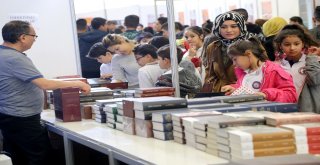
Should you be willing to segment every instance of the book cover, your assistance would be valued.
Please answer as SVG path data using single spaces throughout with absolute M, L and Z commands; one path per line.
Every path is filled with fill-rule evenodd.
M 265 123 L 265 119 L 253 117 L 235 117 L 223 115 L 219 116 L 215 116 L 211 119 L 208 122 L 208 127 L 211 128 L 215 128 L 215 129 L 231 127 L 239 126 L 254 125 L 264 125 Z
M 152 114 L 152 120 L 153 122 L 170 123 L 172 122 L 172 113 L 182 112 L 186 112 L 187 110 L 187 108 L 182 108 L 180 109 L 173 109 L 162 111 L 157 111 L 153 113 Z
M 286 147 L 268 148 L 264 149 L 250 150 L 240 150 L 232 149 L 231 152 L 232 156 L 235 156 L 240 157 L 244 159 L 252 159 L 256 157 L 266 156 L 281 155 L 285 155 L 294 154 L 296 153 L 296 149 L 295 146 L 289 146 L 291 147 Z
M 178 98 L 174 97 L 162 96 L 164 97 L 153 97 L 145 98 L 138 100 L 134 100 L 134 109 L 143 111 L 146 110 L 155 110 L 164 109 L 183 108 L 187 108 L 187 103 L 186 99 L 182 98 Z
M 135 129 L 135 119 L 133 118 L 128 117 L 124 116 L 123 117 L 123 132 L 128 133 L 126 134 L 134 135 L 136 134 Z
M 106 106 L 102 109 L 108 113 L 113 114 L 118 114 L 117 108 L 117 104 L 107 104 L 109 105 L 104 105 Z
M 168 91 L 170 92 L 162 92 L 148 93 L 135 93 L 135 94 L 134 96 L 138 98 L 145 97 L 150 97 L 165 96 L 174 96 L 174 92 Z
M 171 132 L 166 132 L 154 130 L 153 131 L 154 138 L 166 141 L 169 140 L 173 140 L 174 136 L 173 138 L 173 133 Z
M 311 113 L 305 112 L 297 112 L 295 113 L 278 113 L 266 116 L 266 123 L 269 125 L 273 126 L 277 126 L 286 124 L 290 124 L 309 123 L 315 123 L 320 122 L 320 114 Z
M 153 93 L 168 92 L 173 92 L 176 90 L 172 87 L 151 87 L 149 88 L 136 88 L 135 91 L 135 95 L 138 94 L 142 94 Z
M 148 138 L 153 137 L 152 125 L 152 121 L 150 120 L 145 120 L 137 119 L 136 117 L 135 122 L 135 127 L 136 135 L 143 137 L 144 137 Z
M 92 105 L 81 105 L 81 115 L 83 119 L 91 119 L 92 117 Z
M 295 146 L 295 140 L 293 139 L 281 139 L 279 140 L 274 140 L 258 142 L 246 142 L 242 143 L 230 142 L 230 146 L 231 148 L 235 148 L 241 150 L 253 150 L 267 148 L 285 147 Z
M 281 125 L 280 127 L 292 130 L 295 134 L 295 136 L 302 136 L 319 135 L 320 137 L 320 123 L 302 123 L 300 124 L 289 124 Z
M 110 83 L 104 84 L 99 85 L 102 87 L 106 87 L 112 89 L 128 89 L 128 82 L 114 82 Z
M 125 98 L 116 98 L 114 99 L 99 100 L 96 100 L 96 105 L 102 107 L 103 107 L 107 104 L 115 104 L 116 102 L 120 102 Z
M 166 123 L 152 122 L 153 126 L 153 130 L 161 131 L 166 132 L 171 132 L 173 131 L 173 127 L 172 123 Z
M 268 103 L 261 104 L 249 105 L 243 105 L 241 106 L 247 107 L 251 107 L 252 109 L 252 111 L 269 111 L 274 112 L 287 113 L 298 112 L 298 105 L 294 103 L 279 103 L 272 102 Z

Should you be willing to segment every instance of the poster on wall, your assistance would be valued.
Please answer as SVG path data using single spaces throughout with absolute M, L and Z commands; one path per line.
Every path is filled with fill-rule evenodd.
M 203 9 L 202 12 L 202 18 L 203 22 L 206 22 L 209 18 L 209 13 L 208 9 Z
M 248 22 L 254 22 L 257 17 L 257 5 L 256 0 L 247 0 L 245 1 L 241 1 L 241 8 L 243 8 L 247 10 L 248 14 Z
M 261 1 L 262 11 L 262 19 L 270 19 L 272 16 L 272 4 L 271 0 L 263 0 Z
M 196 18 L 196 10 L 191 10 L 190 13 L 190 26 L 196 26 L 197 25 Z
M 19 20 L 28 22 L 37 30 L 39 30 L 39 15 L 34 13 L 11 13 L 9 14 L 8 15 L 8 21 Z
M 185 24 L 185 19 L 184 21 L 185 16 L 184 18 L 184 12 L 178 12 L 178 19 L 181 24 Z

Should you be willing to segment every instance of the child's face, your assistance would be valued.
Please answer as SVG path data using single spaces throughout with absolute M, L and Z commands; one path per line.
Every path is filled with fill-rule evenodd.
M 304 44 L 300 38 L 294 35 L 289 35 L 291 36 L 287 36 L 281 43 L 280 47 L 282 50 L 286 55 L 289 60 L 295 57 L 300 57 L 302 53 L 301 53 L 304 47 Z
M 112 58 L 112 54 L 110 52 L 106 52 L 106 55 L 100 55 L 97 59 L 98 62 L 101 63 L 105 64 L 110 63 Z
M 163 59 L 162 57 L 158 56 L 158 61 L 159 59 L 158 63 L 159 61 L 159 65 L 161 69 L 169 69 L 171 65 L 171 63 L 169 59 L 165 58 Z
M 184 35 L 186 39 L 189 44 L 189 45 L 194 46 L 198 48 L 202 46 L 202 40 L 199 35 L 191 31 L 186 31 Z
M 249 69 L 251 64 L 250 63 L 250 58 L 248 56 L 242 55 L 234 55 L 236 56 L 232 56 L 233 65 L 235 65 L 237 67 L 242 68 L 240 69 L 245 70 Z

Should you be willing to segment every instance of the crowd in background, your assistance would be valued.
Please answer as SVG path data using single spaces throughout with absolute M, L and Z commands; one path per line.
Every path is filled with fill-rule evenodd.
M 319 71 L 320 12 L 320 6 L 316 6 L 313 17 L 315 28 L 308 30 L 303 24 L 303 20 L 298 16 L 291 17 L 289 23 L 283 17 L 274 17 L 268 20 L 258 19 L 254 22 L 248 22 L 248 14 L 246 10 L 241 8 L 219 14 L 213 21 L 209 20 L 203 23 L 201 27 L 184 25 L 175 21 L 175 28 L 177 51 L 179 81 L 181 97 L 192 97 L 199 92 L 224 92 L 228 95 L 245 94 L 263 95 L 267 101 L 288 102 L 297 102 L 308 111 L 308 109 L 320 109 L 319 105 L 315 104 L 319 89 Z M 77 24 L 82 72 L 84 78 L 108 78 L 115 82 L 128 82 L 130 88 L 164 86 L 172 86 L 172 76 L 170 52 L 167 17 L 158 17 L 152 28 L 140 24 L 138 15 L 129 15 L 124 18 L 124 25 L 117 25 L 118 22 L 97 17 L 89 23 L 84 19 L 78 19 Z

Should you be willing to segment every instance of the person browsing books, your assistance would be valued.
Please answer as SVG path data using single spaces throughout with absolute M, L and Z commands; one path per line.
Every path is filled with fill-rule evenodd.
M 97 60 L 100 63 L 102 63 L 100 67 L 100 76 L 103 80 L 104 79 L 112 78 L 112 74 L 111 61 L 113 54 L 113 52 L 111 52 L 103 46 L 102 42 L 98 42 L 91 47 L 87 56 L 89 58 Z
M 29 57 L 24 52 L 31 48 L 38 36 L 31 24 L 27 22 L 15 20 L 7 23 L 3 26 L 2 31 L 3 43 L 0 47 L 0 106 L 0 126 L 4 139 L 4 151 L 9 153 L 14 165 L 27 165 L 25 164 L 40 165 L 49 164 L 50 162 L 46 161 L 49 155 L 48 153 L 50 144 L 48 138 L 47 133 L 41 124 L 40 119 L 40 114 L 43 110 L 44 94 L 43 90 L 52 90 L 60 88 L 75 87 L 80 88 L 82 92 L 86 94 L 90 92 L 90 86 L 87 84 L 80 81 L 61 81 L 49 80 L 44 77 L 35 66 Z
M 277 64 L 273 62 L 269 61 L 265 50 L 258 39 L 253 37 L 246 40 L 238 41 L 232 44 L 228 47 L 227 54 L 232 60 L 235 67 L 235 73 L 238 79 L 236 84 L 227 85 L 222 87 L 221 90 L 222 92 L 226 92 L 227 95 L 237 91 L 238 93 L 237 89 L 246 89 L 253 92 L 245 93 L 246 94 L 252 93 L 258 95 L 262 95 L 267 101 L 286 102 L 293 103 L 297 102 L 296 92 L 291 75 L 285 71 Z

